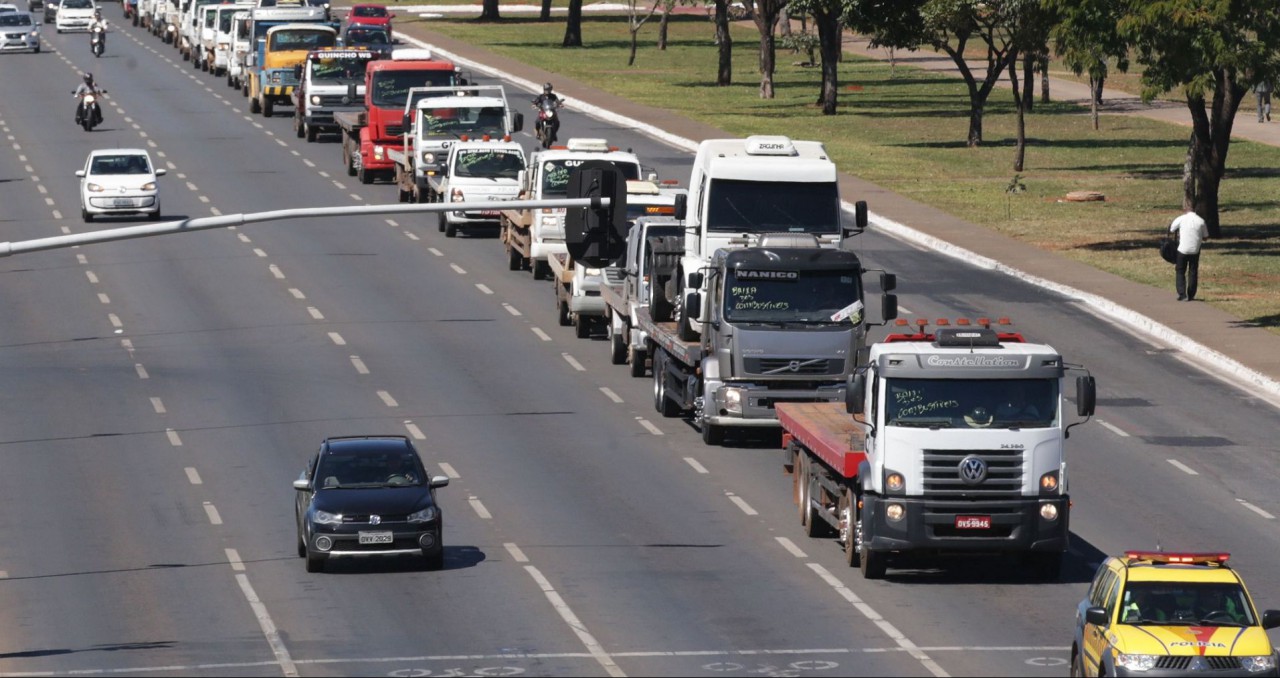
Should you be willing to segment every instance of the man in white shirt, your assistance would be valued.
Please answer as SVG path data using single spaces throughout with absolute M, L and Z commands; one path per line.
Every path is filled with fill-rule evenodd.
M 1203 242 L 1207 237 L 1206 221 L 1193 211 L 1189 211 L 1173 220 L 1169 229 L 1171 239 L 1176 233 L 1178 241 L 1177 253 L 1175 263 L 1177 297 L 1179 301 L 1193 301 L 1197 292 L 1199 255 Z

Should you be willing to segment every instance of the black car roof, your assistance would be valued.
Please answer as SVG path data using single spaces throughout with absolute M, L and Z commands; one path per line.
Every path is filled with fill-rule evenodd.
M 346 436 L 326 438 L 322 446 L 322 451 L 333 452 L 340 452 L 344 454 L 361 453 L 375 454 L 407 450 L 416 452 L 407 437 L 396 435 L 380 435 L 376 436 Z

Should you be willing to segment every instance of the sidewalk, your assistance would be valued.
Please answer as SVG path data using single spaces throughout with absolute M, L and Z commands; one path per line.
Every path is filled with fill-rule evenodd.
M 908 238 L 983 266 L 972 254 L 990 260 L 988 264 L 1050 289 L 1075 288 L 1092 308 L 1215 364 L 1217 370 L 1229 370 L 1240 382 L 1254 385 L 1256 390 L 1280 399 L 1280 335 L 1250 325 L 1205 303 L 1176 302 L 1170 266 L 1168 286 L 1158 288 L 1141 285 L 1021 242 L 901 196 L 853 176 L 841 174 L 840 189 L 843 196 L 866 200 L 880 218 L 876 228 L 901 233 Z M 399 33 L 423 40 L 435 47 L 534 83 L 554 81 L 558 91 L 571 98 L 632 118 L 692 141 L 733 136 L 710 125 L 685 118 L 669 111 L 635 103 L 595 88 L 454 39 L 415 23 L 397 29 Z M 1188 342 L 1209 348 L 1202 352 Z M 1223 365 L 1235 361 L 1237 370 Z M 961 246 L 971 254 L 960 254 Z

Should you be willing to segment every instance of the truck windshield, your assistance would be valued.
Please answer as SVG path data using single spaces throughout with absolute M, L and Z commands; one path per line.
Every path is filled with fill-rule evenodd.
M 374 74 L 373 81 L 372 103 L 375 107 L 405 109 L 409 89 L 416 87 L 446 87 L 455 85 L 453 70 L 441 69 L 408 70 L 380 71 Z
M 742 233 L 788 232 L 822 234 L 839 233 L 841 228 L 838 193 L 836 183 L 785 182 L 715 179 L 710 182 L 706 222 L 710 231 Z
M 223 9 L 218 12 L 218 31 L 221 33 L 230 33 L 232 28 L 235 11 L 229 11 Z
M 860 277 L 853 271 L 761 271 L 741 269 L 729 269 L 724 287 L 724 321 L 737 324 L 766 323 L 848 324 L 861 322 L 861 313 L 853 313 L 850 319 L 842 318 L 838 321 L 832 318 L 861 299 Z
M 1055 426 L 1057 422 L 1059 393 L 1057 379 L 914 379 L 892 378 L 886 380 L 885 407 L 886 424 L 890 426 L 944 428 L 1042 428 Z
M 515 179 L 520 171 L 526 167 L 522 152 L 514 149 L 470 150 L 458 152 L 455 160 L 454 173 L 457 177 L 474 178 L 498 178 Z
M 336 41 L 335 35 L 332 31 L 300 30 L 282 30 L 271 34 L 269 49 L 275 51 L 310 50 L 334 46 Z
M 370 59 L 369 54 L 356 57 L 340 58 L 316 58 L 311 61 L 311 79 L 313 83 L 336 84 L 362 84 L 367 64 Z
M 502 137 L 505 133 L 504 109 L 499 106 L 438 109 L 432 110 L 425 116 L 428 136 L 444 136 L 455 137 L 465 134 L 474 136 L 489 135 L 493 137 Z
M 544 160 L 541 167 L 542 180 L 541 198 L 548 198 L 563 197 L 567 195 L 568 185 L 572 171 L 586 161 L 579 159 Z M 628 180 L 638 180 L 640 173 L 640 166 L 636 163 L 617 161 L 610 161 L 624 176 Z
M 205 12 L 205 16 L 203 26 L 206 28 L 212 28 L 214 25 L 216 20 L 217 14 L 215 11 L 210 10 Z

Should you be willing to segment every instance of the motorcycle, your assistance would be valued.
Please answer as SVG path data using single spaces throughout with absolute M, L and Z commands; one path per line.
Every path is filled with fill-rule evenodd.
M 563 106 L 563 100 L 552 101 L 547 100 L 538 105 L 536 101 L 534 106 L 538 113 L 535 129 L 535 135 L 544 149 L 549 148 L 556 142 L 560 121 L 556 111 Z
M 96 57 L 101 57 L 105 47 L 105 32 L 102 26 L 95 26 L 91 28 L 91 50 Z
M 99 95 L 105 93 L 105 90 L 99 90 L 98 94 L 92 93 L 88 93 L 81 95 L 76 114 L 76 124 L 81 125 L 86 132 L 92 131 L 93 127 L 102 123 L 103 119 L 100 106 L 97 100 Z

